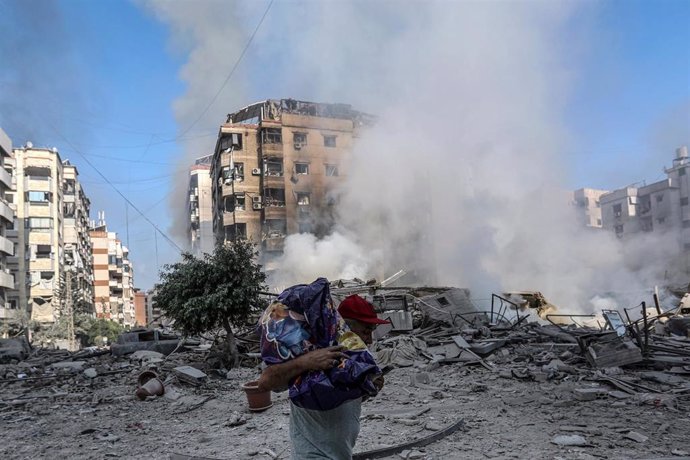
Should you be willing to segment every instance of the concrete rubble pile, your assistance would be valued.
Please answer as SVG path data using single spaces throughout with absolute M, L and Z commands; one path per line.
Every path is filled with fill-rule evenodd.
M 624 321 L 610 310 L 590 327 L 574 314 L 570 325 L 554 319 L 555 309 L 538 302 L 521 309 L 512 296 L 494 295 L 495 304 L 485 310 L 474 305 L 466 288 L 396 288 L 351 279 L 334 283 L 331 290 L 336 302 L 355 292 L 368 298 L 392 324 L 380 327 L 372 351 L 387 374 L 384 391 L 364 404 L 356 458 L 633 458 L 690 457 L 684 426 L 690 421 L 690 344 L 687 320 L 677 311 L 645 315 L 638 320 Z M 285 393 L 273 393 L 270 405 L 254 411 L 249 408 L 242 386 L 258 377 L 261 370 L 257 339 L 251 327 L 237 334 L 241 355 L 240 366 L 226 371 L 213 361 L 210 343 L 147 330 L 125 333 L 111 349 L 86 349 L 75 353 L 59 350 L 31 350 L 13 343 L 14 352 L 0 366 L 0 418 L 6 428 L 0 452 L 4 459 L 30 455 L 40 458 L 289 458 L 288 420 L 289 404 Z

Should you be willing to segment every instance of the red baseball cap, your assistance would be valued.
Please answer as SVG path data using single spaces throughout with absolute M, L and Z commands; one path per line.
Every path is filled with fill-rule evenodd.
M 345 298 L 340 304 L 337 310 L 344 319 L 350 319 L 359 321 L 363 323 L 374 324 L 389 324 L 389 321 L 378 318 L 372 305 L 361 297 L 357 295 L 352 295 Z

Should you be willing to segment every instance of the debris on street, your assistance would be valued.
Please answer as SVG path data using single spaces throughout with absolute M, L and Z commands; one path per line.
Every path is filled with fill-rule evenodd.
M 373 349 L 379 366 L 387 371 L 383 392 L 364 403 L 355 458 L 413 458 L 424 459 L 465 458 L 657 458 L 687 455 L 686 424 L 690 407 L 690 342 L 686 318 L 679 309 L 649 313 L 640 307 L 640 319 L 613 311 L 593 313 L 587 320 L 557 309 L 538 292 L 493 294 L 491 306 L 476 306 L 466 288 L 403 288 L 349 279 L 331 284 L 335 301 L 354 293 L 367 297 L 392 324 L 379 327 Z M 261 371 L 257 339 L 251 323 L 237 334 L 241 365 L 231 369 L 218 368 L 211 356 L 210 345 L 204 338 L 183 338 L 150 329 L 123 334 L 111 348 L 91 348 L 74 352 L 32 348 L 21 339 L 0 342 L 0 417 L 5 429 L 0 454 L 3 458 L 43 457 L 62 458 L 289 458 L 288 420 L 289 404 L 286 393 L 273 393 L 258 411 L 247 402 L 246 383 L 256 381 Z

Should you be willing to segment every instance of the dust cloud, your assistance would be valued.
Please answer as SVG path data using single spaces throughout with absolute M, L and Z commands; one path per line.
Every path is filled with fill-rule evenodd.
M 578 61 L 589 46 L 587 18 L 597 14 L 597 4 L 576 2 L 301 2 L 275 2 L 240 73 L 196 125 L 219 126 L 225 114 L 256 100 L 280 97 L 326 102 L 343 102 L 378 116 L 378 123 L 357 140 L 341 196 L 335 233 L 319 241 L 312 235 L 289 235 L 280 270 L 269 279 L 274 286 L 308 282 L 319 276 L 350 278 L 386 277 L 404 268 L 416 283 L 469 287 L 476 298 L 507 290 L 540 290 L 553 303 L 573 311 L 591 311 L 593 303 L 630 304 L 661 280 L 664 257 L 672 250 L 665 240 L 627 247 L 609 233 L 583 230 L 567 189 L 570 180 L 563 156 L 572 138 L 565 121 L 565 109 L 578 75 Z M 181 75 L 190 89 L 174 106 L 181 129 L 193 122 L 222 82 L 266 3 L 195 3 L 150 1 L 143 3 L 172 27 L 175 45 L 191 56 Z M 184 162 L 212 151 L 211 143 L 188 141 Z M 172 209 L 182 210 L 180 192 Z M 179 187 L 186 188 L 186 180 L 179 178 Z

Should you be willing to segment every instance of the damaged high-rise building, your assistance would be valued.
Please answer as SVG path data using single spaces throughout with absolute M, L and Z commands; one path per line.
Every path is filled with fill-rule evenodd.
M 282 254 L 285 237 L 290 234 L 308 232 L 321 237 L 330 231 L 334 222 L 334 207 L 338 201 L 337 189 L 347 171 L 347 159 L 359 129 L 370 124 L 374 117 L 351 109 L 351 105 L 306 102 L 289 99 L 260 101 L 228 115 L 226 122 L 221 126 L 210 169 L 213 204 L 213 229 L 216 240 L 231 241 L 239 237 L 246 237 L 260 244 L 262 260 L 268 270 L 272 268 L 271 260 Z

